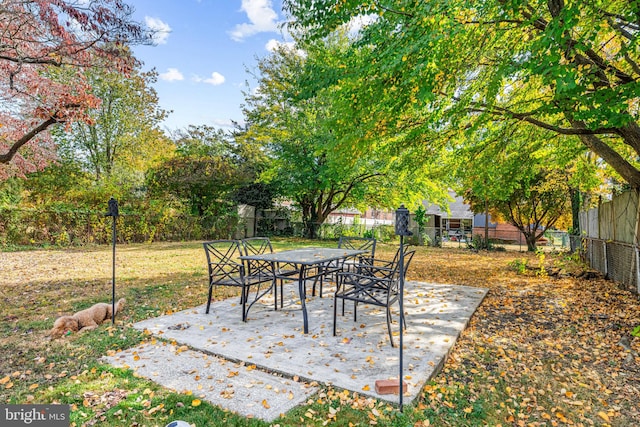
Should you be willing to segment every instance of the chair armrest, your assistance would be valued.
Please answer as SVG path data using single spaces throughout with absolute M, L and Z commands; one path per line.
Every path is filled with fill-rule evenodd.
M 387 267 L 393 265 L 394 261 L 392 260 L 385 260 L 371 257 L 367 257 L 361 256 L 359 258 L 360 262 L 356 264 L 370 265 L 368 266 L 375 266 L 377 265 Z

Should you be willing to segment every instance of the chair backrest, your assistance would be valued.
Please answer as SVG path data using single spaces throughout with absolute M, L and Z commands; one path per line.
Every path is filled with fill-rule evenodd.
M 273 251 L 271 243 L 268 237 L 253 237 L 249 238 L 242 239 L 242 247 L 243 245 L 245 255 L 260 255 L 266 253 L 272 253 Z
M 393 262 L 393 267 L 392 278 L 390 286 L 394 291 L 398 291 L 401 278 L 400 273 L 400 262 L 399 256 L 400 252 L 400 248 L 399 248 Z M 406 273 L 408 269 L 413 257 L 415 254 L 415 250 L 408 251 L 407 249 L 409 245 L 405 245 L 403 257 L 404 263 L 402 271 L 402 281 L 406 277 Z
M 405 258 L 406 260 L 406 255 L 410 252 L 409 249 L 411 245 L 409 244 L 404 244 L 402 250 L 403 248 Z M 399 247 L 395 254 L 392 262 L 395 264 L 398 260 L 399 259 L 400 251 L 401 248 Z M 413 252 L 415 253 L 415 249 Z M 411 258 L 413 256 L 412 254 Z
M 360 250 L 365 250 L 369 252 L 361 255 L 363 257 L 368 257 L 372 258 L 375 257 L 376 239 L 374 238 L 357 237 L 345 236 L 341 236 L 339 239 L 338 248 Z
M 203 243 L 208 265 L 210 283 L 225 282 L 235 282 L 242 283 L 242 276 L 241 265 L 238 258 L 242 253 L 240 246 L 240 242 L 236 240 L 216 240 Z
M 254 237 L 242 239 L 242 245 L 244 249 L 244 254 L 248 256 L 253 255 L 261 255 L 267 253 L 272 253 L 273 249 L 269 238 L 265 237 Z M 269 277 L 273 274 L 271 264 L 262 261 L 252 260 L 243 260 L 246 270 L 247 276 Z

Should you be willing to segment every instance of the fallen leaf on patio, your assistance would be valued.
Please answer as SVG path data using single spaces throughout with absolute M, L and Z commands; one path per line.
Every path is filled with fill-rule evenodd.
M 226 376 L 229 378 L 236 376 L 240 375 L 239 374 L 239 371 L 229 371 L 228 375 Z
M 255 370 L 257 368 L 255 364 L 254 365 L 250 365 L 246 367 L 246 370 L 249 371 Z
M 370 390 L 370 386 L 368 385 L 366 385 L 362 387 L 363 392 L 364 391 L 368 391 Z
M 289 392 L 288 396 L 288 400 L 292 400 L 294 397 L 293 393 L 291 392 Z
M 342 342 L 346 344 L 350 343 L 351 342 L 351 338 L 345 338 L 347 337 L 343 338 Z
M 270 406 L 266 400 L 266 399 L 262 401 L 262 406 L 266 409 L 270 409 Z
M 191 406 L 195 407 L 200 406 L 202 402 L 201 401 L 200 399 L 194 399 L 193 401 L 192 399 Z

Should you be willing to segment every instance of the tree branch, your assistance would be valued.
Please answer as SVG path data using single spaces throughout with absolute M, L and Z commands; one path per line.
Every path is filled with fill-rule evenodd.
M 31 140 L 40 133 L 47 129 L 50 126 L 58 122 L 58 120 L 52 117 L 43 122 L 39 125 L 26 134 L 14 143 L 5 154 L 0 154 L 0 164 L 5 164 L 10 162 L 16 154 L 20 148 Z
M 375 4 L 381 9 L 386 12 L 393 13 L 398 15 L 405 16 L 411 18 L 415 17 L 414 16 L 413 14 L 407 12 L 401 11 L 396 10 L 382 5 L 378 2 Z
M 487 113 L 488 114 L 516 119 L 530 123 L 541 128 L 565 135 L 586 135 L 609 134 L 619 134 L 618 128 L 612 128 L 602 127 L 594 129 L 580 128 L 566 128 L 550 124 L 534 118 L 530 112 L 524 113 L 519 113 L 500 107 L 493 107 L 493 109 L 481 107 L 473 107 L 468 109 L 471 112 Z

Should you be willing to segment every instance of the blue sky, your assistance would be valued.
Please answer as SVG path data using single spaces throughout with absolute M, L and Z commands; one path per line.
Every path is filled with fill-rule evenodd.
M 246 89 L 245 81 L 249 81 L 251 90 L 255 89 L 255 85 L 245 68 L 255 68 L 256 57 L 265 57 L 274 44 L 285 42 L 282 31 L 278 26 L 284 19 L 281 0 L 127 0 L 135 9 L 135 19 L 158 31 L 155 46 L 134 46 L 135 56 L 144 62 L 143 70 L 155 68 L 160 75 L 158 81 L 154 86 L 158 94 L 161 108 L 173 111 L 163 125 L 167 129 L 183 128 L 191 124 L 196 125 L 205 124 L 221 127 L 230 126 L 232 120 L 242 122 L 243 118 L 240 106 L 243 102 L 242 91 Z

